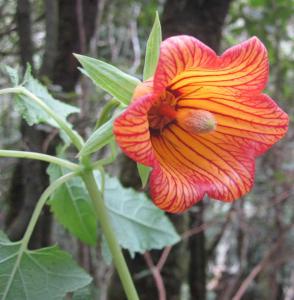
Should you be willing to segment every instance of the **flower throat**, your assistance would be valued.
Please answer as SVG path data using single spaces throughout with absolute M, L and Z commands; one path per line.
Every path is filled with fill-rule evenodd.
M 152 135 L 158 135 L 166 128 L 175 123 L 182 128 L 190 133 L 194 134 L 207 133 L 214 131 L 216 128 L 216 121 L 213 114 L 208 111 L 203 110 L 199 109 L 183 108 L 177 109 L 176 104 L 177 100 L 172 93 L 166 91 L 165 97 L 161 97 L 158 102 L 154 104 L 151 108 L 148 113 L 148 119 L 149 123 L 150 131 Z

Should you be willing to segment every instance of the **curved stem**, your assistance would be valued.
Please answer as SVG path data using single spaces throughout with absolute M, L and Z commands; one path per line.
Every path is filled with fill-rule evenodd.
M 8 88 L 0 90 L 0 95 L 3 94 L 15 93 L 16 94 L 23 94 L 30 98 L 52 118 L 65 132 L 71 140 L 73 144 L 77 147 L 78 150 L 81 150 L 84 144 L 84 142 L 80 135 L 78 133 L 71 129 L 65 121 L 45 103 L 39 98 L 32 93 L 27 89 L 24 87 L 20 86 L 12 88 Z
M 8 94 L 13 93 L 20 93 L 19 87 L 12 87 L 14 88 L 9 88 L 1 89 L 0 91 L 0 95 Z
M 73 171 L 78 171 L 80 168 L 80 166 L 76 164 L 69 161 L 48 155 L 35 152 L 24 151 L 4 150 L 0 150 L 0 157 L 8 157 L 21 158 L 38 160 L 45 161 L 49 163 L 57 164 L 58 165 L 66 168 Z
M 27 249 L 28 245 L 30 239 L 36 224 L 43 207 L 45 205 L 48 198 L 52 193 L 64 183 L 72 177 L 76 176 L 76 172 L 71 172 L 61 177 L 54 182 L 49 186 L 47 188 L 43 193 L 40 198 L 34 210 L 31 218 L 25 233 L 21 241 L 21 245 L 12 271 L 9 277 L 9 281 L 8 281 L 4 292 L 1 300 L 5 300 L 7 296 L 12 283 L 20 263 L 22 257 L 24 253 Z
M 98 218 L 105 237 L 107 241 L 110 250 L 113 258 L 114 264 L 117 270 L 125 292 L 127 296 L 128 300 L 139 300 L 139 298 L 133 282 L 125 260 L 112 228 L 112 225 L 109 219 L 108 213 L 101 193 L 99 190 L 92 171 L 88 171 L 83 173 L 82 177 L 84 181 L 89 193 L 95 207 L 96 213 Z

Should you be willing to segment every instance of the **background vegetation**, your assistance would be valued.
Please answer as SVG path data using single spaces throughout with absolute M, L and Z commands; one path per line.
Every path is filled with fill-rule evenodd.
M 205 42 L 220 53 L 225 49 L 254 35 L 258 36 L 266 45 L 270 56 L 271 70 L 267 93 L 276 99 L 293 121 L 294 103 L 294 0 L 288 0 L 178 0 L 142 0 L 138 1 L 124 0 L 20 0 L 10 1 L 0 0 L 0 63 L 16 67 L 22 72 L 27 62 L 32 64 L 34 75 L 47 85 L 56 98 L 81 106 L 82 114 L 73 120 L 77 129 L 86 137 L 94 126 L 101 107 L 110 98 L 80 75 L 77 69 L 78 63 L 72 55 L 74 51 L 107 61 L 134 75 L 142 74 L 143 58 L 147 38 L 157 9 L 160 13 L 164 37 L 179 34 L 190 34 Z M 183 216 L 170 216 L 183 239 L 174 247 L 168 247 L 162 251 L 152 251 L 128 260 L 130 265 L 141 299 L 157 299 L 165 293 L 168 300 L 181 299 L 215 299 L 219 300 L 240 299 L 294 300 L 294 277 L 293 258 L 294 132 L 291 123 L 288 135 L 257 162 L 255 187 L 249 195 L 231 204 L 222 203 L 206 199 Z M 45 165 L 38 162 L 0 159 L 0 224 L 14 241 L 22 236 L 36 201 L 48 183 Z M 74 239 L 53 219 L 48 208 L 43 214 L 30 247 L 34 248 L 57 243 L 72 253 L 83 267 L 94 276 L 93 288 L 81 291 L 78 299 L 98 299 L 98 292 L 101 299 L 125 299 L 111 265 L 104 263 L 100 248 L 89 247 Z M 21 121 L 8 98 L 0 97 L 0 149 L 21 149 L 54 153 L 57 140 L 56 131 L 44 125 L 30 127 Z M 140 183 L 133 163 L 121 155 L 120 161 L 109 169 L 110 173 L 118 175 L 124 185 L 141 190 Z M 0 87 L 7 87 L 9 83 L 5 76 L 0 76 Z

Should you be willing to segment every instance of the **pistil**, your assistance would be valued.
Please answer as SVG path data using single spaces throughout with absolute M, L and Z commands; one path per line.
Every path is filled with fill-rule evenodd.
M 203 110 L 189 109 L 182 109 L 176 112 L 176 120 L 179 125 L 187 131 L 193 134 L 207 133 L 212 132 L 216 129 L 217 124 L 213 114 L 208 111 Z

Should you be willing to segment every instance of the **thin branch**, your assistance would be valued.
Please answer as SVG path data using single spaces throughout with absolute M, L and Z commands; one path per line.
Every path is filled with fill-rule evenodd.
M 198 234 L 203 231 L 212 226 L 220 222 L 215 220 L 213 221 L 207 222 L 200 225 L 185 232 L 181 235 L 181 240 L 184 240 L 189 238 L 194 235 Z M 157 264 L 157 268 L 161 271 L 169 255 L 171 250 L 172 250 L 172 246 L 167 246 L 163 251 L 159 260 Z
M 156 266 L 155 266 L 152 258 L 149 252 L 145 252 L 144 254 L 144 258 L 153 276 L 154 280 L 156 284 L 157 290 L 158 290 L 159 300 L 166 300 L 166 292 L 162 276 L 161 275 L 159 268 Z
M 157 268 L 161 271 L 170 253 L 172 249 L 172 246 L 167 246 L 163 251 L 159 260 L 157 264 Z
M 215 220 L 208 222 L 204 223 L 199 226 L 192 228 L 189 230 L 183 233 L 181 237 L 183 241 L 184 240 L 189 239 L 190 237 L 199 233 L 205 230 L 213 225 L 217 224 L 221 222 L 220 220 Z

